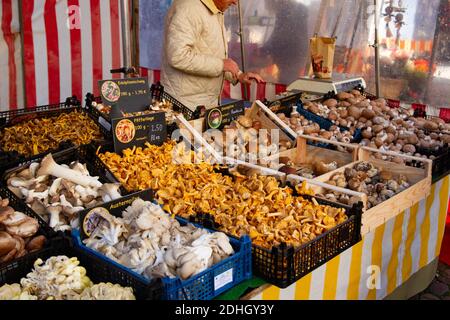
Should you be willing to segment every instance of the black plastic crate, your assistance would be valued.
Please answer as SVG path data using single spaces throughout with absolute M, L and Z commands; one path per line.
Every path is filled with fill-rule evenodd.
M 325 263 L 354 245 L 361 240 L 361 222 L 364 204 L 360 203 L 349 206 L 319 198 L 305 195 L 301 197 L 311 200 L 314 197 L 319 204 L 346 209 L 346 213 L 349 218 L 347 221 L 329 230 L 308 243 L 296 248 L 282 244 L 277 247 L 273 247 L 271 250 L 252 244 L 252 262 L 253 274 L 280 288 L 286 288 Z M 199 223 L 207 228 L 220 231 L 220 225 L 215 222 L 213 216 L 209 214 L 200 214 L 191 217 L 190 222 Z M 296 194 L 295 190 L 292 194 Z
M 328 231 L 309 242 L 297 248 L 291 247 L 283 244 L 270 250 L 253 245 L 252 251 L 254 270 L 254 274 L 275 285 L 281 288 L 286 288 L 301 278 L 327 262 L 354 245 L 361 240 L 361 230 L 362 204 L 356 204 L 352 207 L 345 206 L 341 204 L 330 202 L 324 199 L 316 198 L 316 202 L 337 207 L 345 207 L 349 219 L 345 222 Z M 303 196 L 305 199 L 309 196 Z
M 33 117 L 33 114 L 39 114 L 40 112 L 57 111 L 70 108 L 79 107 L 81 106 L 81 102 L 77 99 L 78 98 L 74 96 L 66 99 L 66 101 L 56 104 L 44 105 L 40 106 L 36 106 L 24 109 L 19 109 L 0 112 L 0 128 L 1 128 L 10 124 L 16 124 L 29 119 Z
M 95 162 L 90 161 L 93 157 L 91 150 L 96 148 L 92 144 L 79 147 L 75 147 L 57 153 L 53 153 L 52 155 L 55 161 L 59 164 L 68 164 L 74 161 L 78 161 L 86 164 L 88 170 L 91 176 L 95 177 L 98 176 L 100 182 L 105 183 L 117 182 L 116 180 L 112 180 L 111 177 L 106 176 L 105 170 L 105 165 L 101 166 L 101 161 Z M 40 215 L 35 212 L 21 199 L 8 189 L 7 182 L 8 177 L 13 173 L 26 169 L 32 162 L 40 162 L 45 157 L 44 155 L 22 164 L 21 166 L 5 172 L 1 175 L 0 185 L 7 189 L 8 198 L 13 203 L 22 203 L 24 207 L 26 207 L 30 213 L 39 220 L 39 224 L 48 228 L 51 229 L 48 224 Z M 120 191 L 123 196 L 127 193 L 124 188 L 120 186 Z
M 62 113 L 69 113 L 74 111 L 78 111 L 84 113 L 89 116 L 99 128 L 104 140 L 111 140 L 112 138 L 111 133 L 104 128 L 99 122 L 97 117 L 86 109 L 81 107 L 81 102 L 76 97 L 66 98 L 66 102 L 57 104 L 32 107 L 34 108 L 6 111 L 0 113 L 0 130 L 7 127 L 13 126 L 19 123 L 33 119 L 56 116 Z M 60 143 L 58 148 L 51 150 L 32 156 L 25 156 L 15 151 L 7 152 L 0 150 L 0 173 L 2 172 L 21 165 L 24 163 L 38 159 L 48 154 L 65 150 L 76 146 L 70 141 L 65 141 Z M 95 144 L 95 141 L 90 142 Z
M 419 147 L 418 146 L 416 152 L 423 155 L 428 156 L 426 157 L 434 156 L 432 167 L 432 184 L 438 181 L 450 173 L 450 149 L 448 144 L 444 145 L 446 146 L 436 149 L 432 149 Z
M 153 281 L 151 284 L 145 283 L 135 276 L 124 271 L 96 256 L 74 246 L 71 239 L 64 237 L 58 237 L 51 240 L 51 246 L 38 252 L 32 253 L 11 263 L 0 266 L 0 286 L 7 284 L 20 283 L 20 280 L 32 271 L 35 261 L 39 258 L 44 261 L 53 256 L 64 255 L 70 257 L 77 257 L 80 262 L 80 266 L 85 268 L 88 276 L 95 285 L 102 282 L 107 283 L 119 284 L 124 287 L 132 287 L 137 300 L 156 299 L 160 299 L 160 295 L 162 291 L 161 284 Z
M 51 243 L 51 239 L 55 237 L 56 233 L 38 216 L 26 205 L 21 201 L 16 198 L 11 197 L 12 192 L 6 188 L 0 187 L 0 197 L 4 199 L 10 200 L 8 206 L 12 207 L 16 211 L 23 213 L 28 216 L 37 220 L 39 225 L 39 228 L 37 232 L 34 237 L 42 235 L 46 237 L 46 241 L 42 250 L 30 253 L 27 253 L 24 257 L 38 253 L 44 249 L 49 247 Z M 23 258 L 15 259 L 5 263 L 0 263 L 0 266 L 13 263 Z
M 49 225 L 37 214 L 21 200 L 11 191 L 6 187 L 3 187 L 0 183 L 0 196 L 4 199 L 9 199 L 9 206 L 18 211 L 24 213 L 24 214 L 37 220 L 40 228 L 38 234 L 42 234 L 48 239 L 55 236 L 55 231 L 49 227 Z
M 95 168 L 96 175 L 97 175 L 103 178 L 105 182 L 110 183 L 121 183 L 118 179 L 111 171 L 108 167 L 100 158 L 97 154 L 97 152 L 104 153 L 109 152 L 114 153 L 114 148 L 113 144 L 109 143 L 105 143 L 97 148 L 93 146 L 88 146 L 86 154 L 87 161 Z M 125 186 L 121 186 L 121 191 L 123 196 L 129 194 L 133 192 L 133 190 L 126 190 Z

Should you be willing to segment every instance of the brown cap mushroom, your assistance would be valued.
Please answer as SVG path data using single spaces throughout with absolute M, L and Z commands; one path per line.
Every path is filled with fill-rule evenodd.
M 0 231 L 0 257 L 5 255 L 7 254 L 14 249 L 15 249 L 16 245 L 16 240 L 6 232 L 2 231 Z
M 6 220 L 13 214 L 14 214 L 14 209 L 10 207 L 0 207 L 0 223 L 1 223 Z
M 41 235 L 39 236 L 38 236 L 29 241 L 27 245 L 26 246 L 26 250 L 30 251 L 28 252 L 33 252 L 41 249 L 44 247 L 46 240 L 45 236 Z

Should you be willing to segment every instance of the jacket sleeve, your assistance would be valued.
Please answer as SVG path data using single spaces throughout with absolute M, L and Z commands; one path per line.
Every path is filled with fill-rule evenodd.
M 219 58 L 205 54 L 195 52 L 194 45 L 198 38 L 201 37 L 202 27 L 201 18 L 197 16 L 190 10 L 177 10 L 174 14 L 168 26 L 168 30 L 166 36 L 167 45 L 165 52 L 169 64 L 174 68 L 190 74 L 208 77 L 219 77 L 223 72 L 223 60 Z

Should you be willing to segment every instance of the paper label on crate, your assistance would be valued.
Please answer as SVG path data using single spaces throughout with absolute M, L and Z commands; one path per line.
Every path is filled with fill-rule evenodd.
M 214 277 L 214 285 L 215 291 L 216 291 L 220 289 L 226 285 L 233 282 L 233 268 L 230 269 Z
M 106 120 L 102 117 L 99 117 L 98 122 L 99 120 L 99 122 L 107 131 L 111 131 L 111 124 Z

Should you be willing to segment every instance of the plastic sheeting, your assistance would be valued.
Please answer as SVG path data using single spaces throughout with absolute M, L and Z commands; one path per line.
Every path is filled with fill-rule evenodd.
M 435 105 L 448 105 L 450 95 L 445 87 L 450 86 L 450 62 L 449 58 L 439 54 L 449 44 L 437 41 L 439 33 L 437 27 L 438 15 L 448 23 L 449 15 L 445 15 L 444 6 L 440 7 L 440 3 L 448 5 L 448 1 L 434 0 L 395 0 L 384 2 L 379 28 L 379 33 L 381 41 L 380 53 L 381 83 L 381 89 L 383 96 L 404 101 L 425 103 Z
M 448 0 L 378 0 L 378 9 L 374 5 L 374 0 L 241 0 L 246 70 L 259 72 L 268 82 L 289 84 L 299 76 L 309 74 L 309 39 L 316 33 L 320 36 L 337 36 L 334 70 L 334 75 L 338 78 L 340 74 L 364 77 L 368 85 L 368 91 L 375 94 L 375 49 L 371 46 L 374 42 L 376 15 L 378 20 L 381 60 L 381 92 L 383 96 L 408 102 L 418 102 L 440 107 L 448 107 L 450 99 L 450 91 L 446 88 L 450 86 L 450 56 L 448 47 L 450 13 Z M 163 17 L 171 1 L 141 0 L 141 66 L 159 70 L 163 28 Z M 237 6 L 228 10 L 226 14 L 227 33 L 230 56 L 242 65 L 239 31 L 239 19 Z M 391 6 L 402 10 L 386 14 L 386 7 Z
M 140 23 L 139 21 L 140 32 L 139 37 L 140 59 L 140 66 L 151 69 L 160 69 L 162 48 L 163 40 L 164 20 L 166 13 L 172 2 L 172 0 L 140 0 L 139 5 Z
M 241 2 L 244 28 L 243 37 L 245 45 L 247 70 L 257 71 L 269 82 L 288 84 L 293 81 L 300 75 L 306 72 L 305 68 L 309 47 L 309 39 L 314 33 L 314 24 L 317 17 L 320 1 L 270 0 L 248 0 Z

